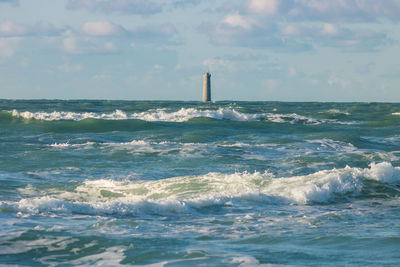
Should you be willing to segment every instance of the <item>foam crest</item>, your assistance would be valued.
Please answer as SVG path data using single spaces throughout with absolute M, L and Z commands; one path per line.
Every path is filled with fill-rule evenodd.
M 400 167 L 393 167 L 390 163 L 386 162 L 383 162 L 378 164 L 374 163 L 370 163 L 370 169 L 365 169 L 364 172 L 365 177 L 368 179 L 374 180 L 387 183 L 399 183 L 400 181 Z
M 377 163 L 372 163 L 369 168 L 355 168 L 349 167 L 320 171 L 309 175 L 277 178 L 268 173 L 235 173 L 231 174 L 213 173 L 197 176 L 183 176 L 154 181 L 119 181 L 102 179 L 85 181 L 70 192 L 65 192 L 54 190 L 48 195 L 24 198 L 15 203 L 6 202 L 0 203 L 0 208 L 13 208 L 29 214 L 46 213 L 72 213 L 96 215 L 101 214 L 137 215 L 142 213 L 161 214 L 189 213 L 211 205 L 233 205 L 237 202 L 246 201 L 252 201 L 270 203 L 296 203 L 300 204 L 328 202 L 346 194 L 357 196 L 366 185 L 364 180 L 374 180 L 379 182 L 396 184 L 400 182 L 400 167 L 393 167 L 389 162 Z
M 55 143 L 48 145 L 51 147 L 55 148 L 59 148 L 76 147 L 80 147 L 91 146 L 97 144 L 94 142 L 89 142 L 77 144 L 72 144 L 68 142 L 60 143 L 55 142 Z
M 147 121 L 157 121 L 180 122 L 184 122 L 194 118 L 200 117 L 204 117 L 222 120 L 223 119 L 237 121 L 254 121 L 266 116 L 265 114 L 254 114 L 242 113 L 234 109 L 220 108 L 217 110 L 198 110 L 194 108 L 182 108 L 175 112 L 168 112 L 164 109 L 158 109 L 153 111 L 149 111 L 140 113 L 134 113 L 131 117 L 135 119 L 139 119 Z
M 350 115 L 350 113 L 348 112 L 342 111 L 338 109 L 330 109 L 325 112 L 332 114 L 337 114 Z
M 302 121 L 306 123 L 313 124 L 319 124 L 327 121 L 328 120 L 316 119 L 309 117 L 299 115 L 295 113 L 291 113 L 293 114 L 269 114 L 266 118 L 268 121 L 280 123 L 290 122 L 291 123 L 296 123 Z
M 325 139 L 310 140 L 306 140 L 307 143 L 320 145 L 317 149 L 319 151 L 335 151 L 352 152 L 357 151 L 357 149 L 353 144 L 340 141 L 336 141 L 331 139 L 323 138 Z
M 11 112 L 12 116 L 27 119 L 27 120 L 32 119 L 49 121 L 62 120 L 71 120 L 78 121 L 90 118 L 108 120 L 121 120 L 134 119 L 153 122 L 157 121 L 168 122 L 185 122 L 194 118 L 210 118 L 220 120 L 243 121 L 251 121 L 264 120 L 277 123 L 300 123 L 311 124 L 332 123 L 341 124 L 345 123 L 336 120 L 315 118 L 299 115 L 295 113 L 289 114 L 265 113 L 257 113 L 253 114 L 249 113 L 244 113 L 232 108 L 221 108 L 214 110 L 201 110 L 194 108 L 182 108 L 176 111 L 169 111 L 163 108 L 141 112 L 128 114 L 120 110 L 116 110 L 111 113 L 101 113 L 87 112 L 83 113 L 75 112 L 56 111 L 48 113 L 49 112 L 31 112 L 27 111 L 21 112 L 14 110 Z
M 65 265 L 78 266 L 90 266 L 94 265 L 99 266 L 113 266 L 117 267 L 122 266 L 127 266 L 120 263 L 126 258 L 125 253 L 129 247 L 125 246 L 116 246 L 107 248 L 102 252 L 82 257 L 76 257 L 72 260 L 62 261 Z M 42 265 L 54 266 L 54 259 L 44 257 L 38 260 Z
M 400 112 L 395 112 L 393 113 L 391 114 L 393 115 L 400 115 Z
M 32 119 L 49 121 L 66 120 L 73 120 L 77 121 L 86 119 L 91 118 L 97 119 L 116 120 L 123 120 L 128 118 L 126 113 L 120 110 L 116 110 L 112 113 L 103 113 L 99 114 L 92 112 L 87 112 L 81 113 L 75 112 L 57 111 L 49 112 L 51 113 L 45 112 L 31 112 L 27 111 L 21 112 L 14 110 L 10 113 L 15 117 L 20 117 L 26 119 Z
M 355 122 L 347 122 L 339 121 L 335 119 L 326 119 L 316 118 L 300 115 L 295 113 L 289 114 L 276 114 L 268 113 L 265 118 L 266 120 L 277 123 L 289 123 L 293 124 L 297 123 L 312 124 L 323 124 L 327 123 L 338 124 L 355 124 Z

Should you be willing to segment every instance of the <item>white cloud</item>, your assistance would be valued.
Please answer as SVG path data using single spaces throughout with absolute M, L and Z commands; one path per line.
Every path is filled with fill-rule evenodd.
M 171 44 L 171 43 L 175 44 L 179 41 L 176 41 L 176 37 L 177 31 L 173 24 L 166 23 L 161 25 L 148 25 L 142 26 L 132 29 L 127 30 L 127 35 L 132 39 L 131 46 L 140 44 L 163 44 L 161 45 L 167 44 Z
M 351 29 L 353 28 L 342 27 L 338 28 L 324 25 L 322 30 L 319 35 L 311 35 L 315 42 L 323 46 L 334 47 L 349 51 L 373 51 L 379 49 L 379 48 L 392 42 L 386 33 L 377 32 L 369 29 L 361 28 Z
M 39 36 L 51 36 L 60 34 L 63 30 L 53 26 L 51 23 L 42 21 L 36 23 L 32 25 L 28 25 L 18 24 L 8 20 L 0 23 L 0 36 L 6 37 Z
M 115 52 L 117 51 L 117 48 L 114 43 L 109 41 L 110 42 L 106 42 L 104 45 L 104 47 L 106 51 Z
M 285 35 L 299 35 L 301 32 L 299 28 L 291 25 L 289 25 L 284 28 L 282 33 Z
M 250 0 L 248 1 L 247 2 L 247 7 L 251 12 L 260 14 L 268 16 L 272 16 L 276 14 L 278 10 L 280 4 L 280 0 Z
M 78 53 L 77 41 L 75 37 L 73 36 L 71 31 L 67 31 L 66 34 L 67 35 L 62 41 L 62 46 L 65 51 L 69 53 L 75 54 Z
M 164 69 L 164 67 L 162 65 L 156 64 L 153 66 L 153 69 L 156 71 L 160 71 Z
M 28 29 L 24 26 L 16 24 L 14 22 L 7 20 L 9 21 L 4 21 L 4 22 L 0 24 L 0 35 L 3 36 L 20 36 L 26 34 L 27 30 Z
M 230 14 L 226 16 L 223 20 L 223 23 L 225 23 L 233 27 L 240 27 L 244 29 L 249 30 L 252 28 L 252 24 L 253 24 L 249 19 L 237 13 L 235 14 Z
M 203 25 L 202 28 L 209 36 L 212 43 L 220 45 L 247 47 L 266 49 L 267 48 L 284 52 L 309 50 L 310 45 L 306 43 L 301 43 L 294 39 L 289 42 L 281 37 L 282 32 L 275 23 L 268 21 L 255 21 L 251 18 L 246 18 L 246 20 L 232 20 L 228 24 L 226 21 L 226 17 L 217 23 L 209 25 Z
M 79 72 L 83 70 L 83 66 L 79 64 L 80 65 L 74 65 L 66 64 L 62 64 L 64 65 L 59 65 L 57 68 L 58 70 L 62 72 L 69 73 Z
M 321 13 L 325 12 L 329 12 L 330 10 L 337 9 L 345 9 L 350 7 L 349 4 L 352 1 L 340 0 L 333 0 L 335 1 L 329 0 L 307 0 L 305 1 L 303 0 L 302 3 L 304 6 L 314 10 Z
M 343 78 L 339 77 L 335 75 L 331 75 L 328 80 L 328 84 L 331 86 L 337 86 L 337 85 L 341 87 L 348 87 L 351 83 L 351 82 L 346 80 Z
M 375 21 L 380 18 L 386 18 L 396 20 L 400 20 L 400 1 L 396 0 L 386 0 L 382 1 L 370 0 L 299 0 L 301 1 L 294 2 L 291 13 L 295 18 L 303 20 L 312 20 L 331 21 L 350 22 Z
M 110 53 L 117 52 L 118 50 L 114 43 L 110 41 L 103 42 L 97 39 L 99 38 L 83 38 L 79 36 L 74 35 L 73 31 L 67 31 L 64 38 L 62 40 L 62 49 L 67 53 L 71 54 L 106 53 Z
M 340 27 L 329 23 L 325 23 L 318 27 L 314 26 L 305 26 L 305 24 L 300 24 L 296 26 L 296 30 L 300 34 L 288 34 L 293 32 L 292 29 L 288 30 L 289 26 L 283 29 L 284 36 L 288 43 L 295 40 L 304 43 L 311 43 L 315 46 L 328 47 L 333 47 L 348 51 L 356 52 L 357 51 L 374 51 L 385 45 L 389 44 L 392 42 L 386 33 L 382 33 L 364 28 L 356 27 L 346 27 L 342 26 Z
M 107 81 L 111 80 L 112 76 L 108 74 L 102 73 L 101 74 L 97 74 L 91 77 L 92 80 L 99 81 Z
M 25 58 L 21 59 L 19 64 L 21 68 L 26 68 L 28 67 L 30 63 L 28 58 Z
M 96 36 L 104 36 L 117 35 L 121 34 L 125 31 L 123 27 L 109 22 L 107 21 L 93 21 L 89 22 L 85 22 L 82 26 L 81 28 L 83 32 L 89 35 Z
M 106 21 L 90 21 L 82 24 L 79 30 L 68 30 L 63 33 L 61 40 L 61 47 L 64 52 L 72 54 L 103 53 L 111 53 L 118 52 L 118 42 L 125 41 L 132 47 L 139 45 L 158 44 L 156 45 L 174 44 L 178 43 L 175 39 L 177 33 L 176 29 L 172 24 L 152 25 L 147 25 L 131 29 L 126 29 L 122 26 Z M 117 41 L 115 37 L 121 38 Z
M 381 1 L 375 0 L 242 0 L 240 1 L 234 1 L 226 2 L 220 6 L 219 10 L 224 10 L 229 12 L 238 11 L 243 14 L 250 13 L 248 14 L 259 15 L 266 17 L 282 17 L 287 21 L 304 21 L 339 22 L 343 23 L 348 22 L 374 22 L 381 19 L 400 20 L 400 0 L 385 0 Z
M 222 59 L 214 59 L 208 58 L 203 61 L 203 66 L 207 67 L 209 71 L 222 70 L 233 70 L 234 66 L 230 61 Z
M 328 23 L 324 24 L 322 30 L 321 29 L 321 34 L 326 35 L 337 35 L 339 32 L 338 28 L 332 24 L 326 24 Z
M 274 79 L 267 79 L 262 81 L 262 86 L 269 90 L 273 90 L 277 88 L 278 87 L 280 82 L 278 81 L 280 80 Z
M 76 54 L 74 53 L 79 53 L 78 49 L 77 48 L 76 39 L 73 37 L 67 37 L 62 40 L 63 47 L 66 52 Z
M 16 37 L 8 37 L 4 38 L 0 38 L 0 60 L 3 58 L 5 58 L 13 56 L 16 47 L 20 41 L 20 38 Z
M 292 77 L 296 76 L 297 72 L 297 70 L 293 67 L 289 67 L 288 71 L 288 75 L 291 77 Z
M 379 8 L 365 7 L 366 2 L 373 3 L 369 0 L 294 0 L 280 1 L 250 0 L 245 2 L 245 6 L 236 6 L 236 12 L 232 6 L 230 12 L 214 24 L 203 24 L 201 28 L 209 35 L 210 40 L 213 44 L 257 48 L 285 52 L 295 52 L 306 51 L 316 47 L 333 47 L 348 51 L 375 51 L 381 47 L 392 42 L 387 33 L 382 31 L 367 30 L 360 25 L 346 24 L 346 19 L 352 22 L 370 19 L 367 11 L 372 9 L 378 12 Z M 257 15 L 262 12 L 272 14 L 274 10 L 282 16 L 275 16 L 274 20 Z M 323 20 L 319 27 L 314 26 L 317 19 Z M 382 7 L 388 2 L 381 2 Z M 251 6 L 253 12 L 248 12 Z M 392 0 L 387 1 L 393 4 Z M 386 13 L 381 11 L 381 15 Z M 298 20 L 295 24 L 293 20 Z

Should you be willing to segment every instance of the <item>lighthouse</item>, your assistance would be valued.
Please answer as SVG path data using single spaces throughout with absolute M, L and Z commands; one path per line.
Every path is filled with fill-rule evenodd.
M 203 76 L 203 102 L 207 102 L 211 101 L 211 74 L 208 72 L 206 72 Z

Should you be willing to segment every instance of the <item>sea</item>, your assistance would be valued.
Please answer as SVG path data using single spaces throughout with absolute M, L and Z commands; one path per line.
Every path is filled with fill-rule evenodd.
M 392 266 L 400 266 L 400 103 L 245 102 L 225 101 L 209 103 L 174 101 L 36 100 L 0 100 L 0 266 Z

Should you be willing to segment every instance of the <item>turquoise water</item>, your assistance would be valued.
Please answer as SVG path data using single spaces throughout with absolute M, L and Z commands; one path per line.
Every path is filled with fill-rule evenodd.
M 54 101 L 42 100 L 22 101 L 0 100 L 0 264 L 28 266 L 135 265 L 168 266 L 281 266 L 399 266 L 400 259 L 400 104 L 370 103 L 221 102 L 205 104 L 198 102 L 127 101 Z

